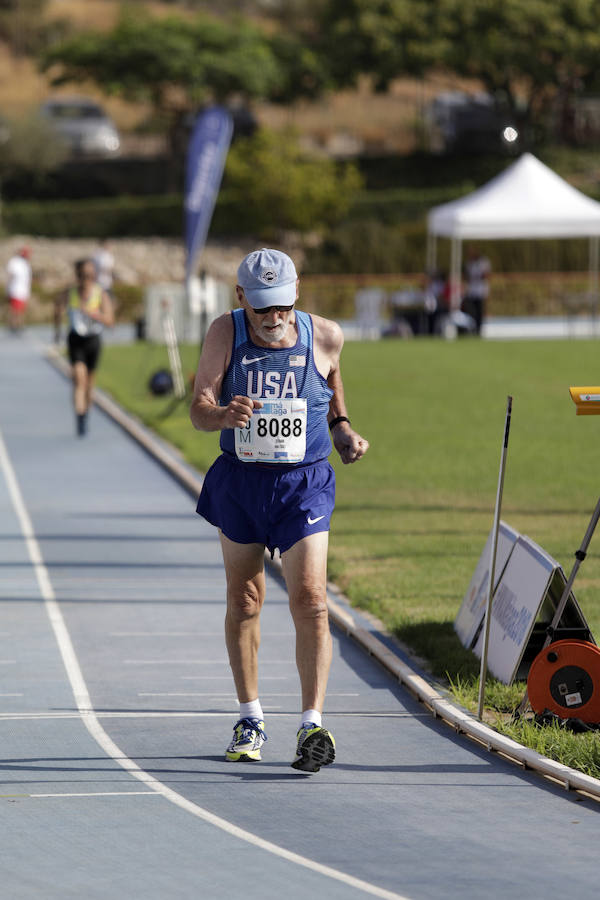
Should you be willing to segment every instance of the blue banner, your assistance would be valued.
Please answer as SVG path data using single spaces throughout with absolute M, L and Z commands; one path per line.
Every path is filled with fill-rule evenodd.
M 225 108 L 215 106 L 204 111 L 198 117 L 188 146 L 184 205 L 185 217 L 186 281 L 194 274 L 194 267 L 197 256 L 204 246 L 220 185 L 226 158 L 232 136 L 233 126 L 231 115 Z

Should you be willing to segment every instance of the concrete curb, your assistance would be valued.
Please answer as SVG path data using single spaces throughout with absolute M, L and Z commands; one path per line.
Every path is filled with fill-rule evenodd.
M 600 780 L 587 775 L 543 756 L 500 734 L 448 700 L 435 687 L 391 650 L 378 636 L 361 625 L 346 599 L 333 584 L 328 584 L 328 605 L 330 618 L 338 629 L 352 638 L 430 710 L 433 716 L 442 720 L 461 733 L 476 741 L 489 751 L 495 751 L 508 760 L 526 769 L 531 769 L 565 788 L 582 792 L 600 801 Z M 186 467 L 184 461 L 176 455 L 177 451 L 163 443 L 102 391 L 95 390 L 94 403 L 112 419 L 150 455 L 159 462 L 192 497 L 198 497 L 202 484 L 201 477 Z M 65 376 L 70 377 L 70 366 L 54 349 L 47 353 L 47 360 Z M 265 561 L 281 576 L 281 564 L 279 560 L 271 560 L 270 554 L 265 553 Z M 377 631 L 384 634 L 382 625 Z

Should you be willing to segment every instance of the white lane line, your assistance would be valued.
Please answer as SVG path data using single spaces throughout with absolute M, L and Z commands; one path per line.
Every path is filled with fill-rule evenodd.
M 9 692 L 0 692 L 0 697 L 6 697 L 4 698 L 13 697 L 24 697 L 23 693 Z
M 30 558 L 71 686 L 82 720 L 89 732 L 103 750 L 127 772 L 177 806 L 204 821 L 235 837 L 274 855 L 374 896 L 388 900 L 409 900 L 406 897 L 379 887 L 356 877 L 298 854 L 239 827 L 191 801 L 167 786 L 126 757 L 102 727 L 93 709 L 91 701 L 67 627 L 56 599 L 22 495 L 0 430 L 0 468 L 4 474 L 10 497 L 17 515 Z
M 53 798 L 72 798 L 109 797 L 132 796 L 151 796 L 158 797 L 161 795 L 154 791 L 114 791 L 112 792 L 83 792 L 79 793 L 75 792 L 67 793 L 33 793 L 26 796 L 33 798 L 40 799 Z
M 212 660 L 188 659 L 125 659 L 122 661 L 124 665 L 150 665 L 154 666 L 161 665 L 228 665 L 228 661 L 224 659 Z
M 10 659 L 4 660 L 0 659 L 0 665 L 12 665 L 16 664 L 16 660 L 12 659 Z
M 183 676 L 179 676 L 179 680 L 198 680 L 202 681 L 215 680 L 227 680 L 231 681 L 232 677 L 231 672 L 227 675 L 203 675 Z M 261 683 L 268 681 L 285 681 L 290 680 L 291 676 L 261 676 Z
M 214 692 L 138 692 L 137 696 L 142 697 L 161 697 L 165 696 L 176 697 L 209 697 L 217 699 L 223 698 L 237 700 L 236 694 L 231 692 L 229 693 L 220 693 Z M 300 696 L 300 691 L 293 692 L 277 693 L 269 692 L 261 693 L 261 698 L 265 697 L 296 697 Z M 336 693 L 330 692 L 327 697 L 356 697 L 361 696 L 357 693 Z
M 126 659 L 121 662 L 125 665 L 150 665 L 154 666 L 161 665 L 225 665 L 229 666 L 229 660 L 223 658 L 215 660 L 199 659 Z M 295 660 L 285 659 L 287 660 L 261 660 L 261 666 L 268 665 L 291 665 L 295 666 Z
M 237 698 L 232 709 L 218 712 L 192 711 L 163 711 L 157 712 L 152 710 L 132 712 L 95 712 L 97 719 L 133 718 L 228 718 L 238 712 Z M 31 720 L 80 719 L 82 714 L 78 711 L 70 713 L 24 712 L 0 713 L 0 721 Z M 375 719 L 386 718 L 431 718 L 431 713 L 399 713 L 375 712 L 371 713 L 335 712 L 330 710 L 327 717 L 346 718 L 371 718 Z M 267 705 L 264 710 L 272 717 L 297 718 L 297 712 L 281 712 L 278 707 Z
M 109 637 L 187 637 L 201 637 L 199 638 L 208 637 L 212 638 L 215 637 L 223 638 L 224 634 L 224 630 L 216 632 L 200 631 L 201 632 L 183 631 L 131 631 L 109 632 Z M 261 631 L 262 640 L 272 637 L 293 637 L 292 633 L 288 631 L 282 632 Z

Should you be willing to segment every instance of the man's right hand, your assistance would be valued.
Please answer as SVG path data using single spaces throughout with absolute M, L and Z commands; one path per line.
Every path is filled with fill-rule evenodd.
M 231 400 L 225 409 L 223 428 L 244 428 L 252 415 L 254 409 L 258 409 L 262 407 L 262 403 L 249 397 L 236 395 Z

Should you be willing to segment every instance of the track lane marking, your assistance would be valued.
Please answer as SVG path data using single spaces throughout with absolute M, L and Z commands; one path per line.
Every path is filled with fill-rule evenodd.
M 183 810 L 231 835 L 278 857 L 384 900 L 410 900 L 405 896 L 382 888 L 289 850 L 241 828 L 194 803 L 161 782 L 126 756 L 103 729 L 97 717 L 67 628 L 55 595 L 15 473 L 0 429 L 0 468 L 4 475 L 9 493 L 36 576 L 47 614 L 57 642 L 80 716 L 89 733 L 110 758 L 131 775 Z
M 101 719 L 124 718 L 215 718 L 219 717 L 228 718 L 238 710 L 232 709 L 219 712 L 193 711 L 145 711 L 109 712 L 95 711 L 96 718 Z M 48 719 L 81 719 L 80 712 L 20 712 L 16 711 L 8 713 L 4 712 L 0 713 L 0 721 Z M 328 711 L 328 717 L 347 718 L 425 718 L 430 719 L 431 715 L 427 713 L 390 713 L 384 712 L 364 713 Z M 297 718 L 297 712 L 282 712 L 268 705 L 265 709 L 271 717 Z
M 32 793 L 26 796 L 36 799 L 88 798 L 97 797 L 144 796 L 151 796 L 158 797 L 161 795 L 155 791 L 151 790 L 149 791 L 127 791 L 93 792 L 67 792 L 45 793 Z

